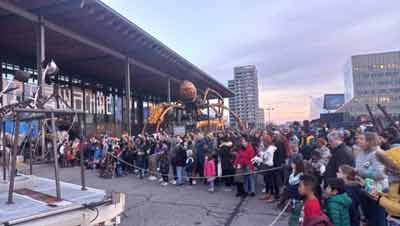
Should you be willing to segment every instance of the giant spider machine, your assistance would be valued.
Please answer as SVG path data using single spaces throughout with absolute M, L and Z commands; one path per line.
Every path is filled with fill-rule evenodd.
M 46 97 L 42 96 L 41 92 L 47 79 L 58 72 L 58 68 L 54 61 L 44 62 L 42 79 L 36 92 L 32 96 L 20 101 L 0 107 L 0 121 L 9 120 L 14 122 L 14 133 L 10 135 L 3 131 L 2 152 L 3 178 L 0 182 L 0 226 L 6 225 L 31 226 L 54 226 L 58 225 L 69 226 L 83 225 L 88 226 L 104 225 L 105 226 L 118 225 L 125 205 L 125 194 L 118 193 L 107 194 L 102 190 L 86 187 L 85 182 L 85 174 L 82 149 L 80 153 L 80 160 L 81 186 L 60 181 L 57 146 L 62 139 L 55 123 L 67 115 L 73 115 L 75 119 L 84 112 L 73 111 L 59 94 L 57 84 L 54 84 L 53 93 Z M 50 138 L 52 145 L 51 150 L 46 150 L 52 158 L 54 169 L 54 180 L 33 176 L 33 165 L 35 148 L 29 147 L 29 175 L 20 174 L 17 169 L 17 154 L 23 152 L 24 145 L 21 145 L 20 122 L 31 122 L 35 120 L 39 122 L 42 132 L 35 139 L 44 141 L 45 137 Z M 16 89 L 20 89 L 19 85 L 25 82 L 30 78 L 30 74 L 20 71 L 15 71 L 15 75 L 1 92 L 0 98 Z M 62 109 L 58 107 L 54 108 L 51 101 L 62 101 L 66 107 Z M 33 139 L 31 123 L 25 139 Z M 81 132 L 84 126 L 81 119 Z M 46 131 L 49 135 L 45 135 Z
M 224 104 L 224 98 L 215 90 L 208 88 L 205 90 L 203 95 L 199 95 L 196 87 L 192 82 L 185 80 L 180 85 L 180 100 L 176 101 L 177 102 L 162 103 L 151 107 L 148 119 L 143 128 L 142 133 L 149 132 L 159 133 L 163 128 L 167 128 L 171 123 L 173 121 L 177 119 L 175 112 L 178 111 L 182 112 L 182 118 L 189 122 L 193 122 L 195 129 L 201 129 L 206 127 L 210 130 L 210 126 L 219 130 L 224 130 L 225 128 L 223 117 L 226 110 L 233 115 L 240 130 L 245 129 L 245 125 L 242 121 L 239 116 Z M 214 116 L 210 118 L 210 110 L 214 112 Z M 204 113 L 206 110 L 207 114 Z

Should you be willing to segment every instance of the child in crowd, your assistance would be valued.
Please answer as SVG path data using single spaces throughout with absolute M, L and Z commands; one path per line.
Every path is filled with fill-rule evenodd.
M 292 172 L 289 177 L 288 194 L 288 198 L 292 200 L 293 200 L 293 207 L 296 201 L 296 200 L 300 200 L 300 195 L 298 191 L 299 183 L 300 185 L 300 180 L 301 176 L 303 176 L 304 167 L 303 160 L 299 159 L 294 159 L 291 165 L 292 171 Z
M 302 204 L 300 195 L 298 189 L 300 183 L 300 179 L 303 175 L 304 167 L 303 160 L 299 158 L 297 158 L 293 160 L 291 164 L 292 172 L 289 177 L 287 189 L 287 198 L 290 200 L 291 204 L 291 214 L 290 218 L 289 223 L 290 226 L 294 225 L 298 225 L 300 214 L 302 208 Z
M 300 182 L 298 190 L 300 195 L 304 197 L 304 205 L 299 220 L 300 224 L 298 225 L 303 226 L 332 225 L 329 220 L 327 216 L 322 212 L 319 201 L 315 195 L 315 187 L 317 186 L 316 181 L 314 177 L 309 175 L 304 175 L 300 178 Z
M 359 226 L 361 221 L 360 206 L 362 194 L 362 189 L 361 182 L 357 180 L 357 174 L 354 168 L 348 165 L 341 165 L 338 170 L 337 177 L 337 178 L 342 179 L 343 179 L 345 186 L 345 190 L 347 194 L 348 194 L 352 201 L 352 202 L 349 213 L 350 215 L 350 225 L 353 226 Z
M 161 174 L 163 180 L 161 184 L 162 186 L 166 186 L 168 185 L 168 181 L 169 177 L 168 176 L 170 168 L 170 162 L 168 157 L 168 153 L 165 151 L 164 150 L 160 156 L 159 163 L 159 170 Z
M 329 197 L 326 202 L 326 211 L 329 217 L 335 226 L 350 226 L 350 219 L 349 212 L 352 202 L 351 198 L 347 194 L 345 191 L 345 184 L 343 180 L 335 178 L 327 179 L 327 186 L 326 192 Z
M 211 193 L 215 192 L 214 191 L 214 184 L 216 173 L 216 169 L 215 162 L 211 155 L 212 154 L 209 154 L 205 156 L 204 169 L 204 176 L 207 177 L 207 180 L 209 188 L 208 191 Z
M 194 164 L 193 151 L 192 149 L 188 149 L 186 152 L 187 157 L 186 162 L 186 166 L 185 164 L 184 170 L 185 174 L 188 179 L 189 184 L 192 185 L 193 183 L 192 175 Z
M 67 159 L 69 168 L 70 167 L 74 167 L 75 158 L 75 154 L 73 150 L 72 151 L 72 147 L 68 152 Z
M 317 181 L 317 184 L 320 185 L 322 184 L 323 175 L 324 175 L 326 169 L 326 165 L 325 161 L 321 156 L 321 152 L 317 151 L 313 151 L 311 155 L 311 162 L 310 162 L 313 173 Z M 322 190 L 321 186 L 317 186 L 316 189 L 316 193 L 317 197 L 321 197 L 322 195 Z

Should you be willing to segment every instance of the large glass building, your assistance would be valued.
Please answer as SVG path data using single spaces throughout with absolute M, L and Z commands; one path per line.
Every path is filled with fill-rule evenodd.
M 1 72 L 0 87 L 5 87 L 14 74 L 16 70 L 23 70 L 31 74 L 32 78 L 10 94 L 0 99 L 3 105 L 19 101 L 35 92 L 39 86 L 43 87 L 43 96 L 51 95 L 56 88 L 59 94 L 72 109 L 84 113 L 86 132 L 90 134 L 101 133 L 120 134 L 121 132 L 136 133 L 142 129 L 152 105 L 162 102 L 179 100 L 179 86 L 184 79 L 194 83 L 200 93 L 209 88 L 218 91 L 224 98 L 233 95 L 231 91 L 200 69 L 126 18 L 99 0 L 86 1 L 82 0 L 34 0 L 30 1 L 8 0 L 0 0 L 0 52 Z M 47 84 L 41 84 L 43 75 L 42 62 L 49 59 L 54 59 L 60 69 L 60 73 L 50 78 Z M 63 108 L 64 103 L 57 100 L 56 106 Z
M 339 111 L 345 111 L 355 116 L 367 113 L 365 105 L 368 104 L 374 112 L 378 113 L 376 106 L 378 104 L 385 106 L 388 112 L 392 114 L 400 114 L 400 51 L 396 51 L 392 52 L 387 52 L 352 56 L 345 66 L 344 75 L 346 104 Z

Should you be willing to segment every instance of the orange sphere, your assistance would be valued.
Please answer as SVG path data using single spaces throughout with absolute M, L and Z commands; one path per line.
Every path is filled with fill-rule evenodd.
M 186 80 L 182 82 L 180 86 L 180 95 L 183 100 L 188 101 L 194 101 L 197 96 L 197 89 L 193 83 L 189 81 Z

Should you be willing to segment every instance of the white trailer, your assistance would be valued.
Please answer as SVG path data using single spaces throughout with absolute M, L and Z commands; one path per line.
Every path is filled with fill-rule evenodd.
M 20 175 L 15 178 L 14 201 L 12 204 L 7 204 L 8 190 L 8 181 L 0 181 L 0 226 L 83 226 L 114 226 L 120 224 L 120 217 L 124 210 L 125 206 L 125 193 L 114 193 L 108 194 L 103 190 L 92 188 L 88 188 L 82 191 L 81 186 L 69 183 L 61 182 L 62 200 L 57 202 L 55 184 L 53 180 L 34 176 Z

